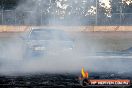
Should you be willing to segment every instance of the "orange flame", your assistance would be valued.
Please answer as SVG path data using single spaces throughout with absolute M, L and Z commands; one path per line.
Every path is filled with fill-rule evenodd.
M 89 76 L 88 72 L 85 72 L 84 68 L 82 68 L 81 72 L 82 74 L 83 79 L 84 78 L 88 78 Z

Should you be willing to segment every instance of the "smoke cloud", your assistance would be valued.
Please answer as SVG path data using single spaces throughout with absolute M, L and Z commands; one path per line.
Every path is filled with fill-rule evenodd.
M 99 71 L 106 72 L 131 72 L 130 67 L 131 69 L 131 62 L 129 61 L 118 58 L 113 57 L 112 59 L 109 57 L 102 56 L 101 58 L 95 55 L 97 51 L 98 52 L 119 51 L 119 45 L 121 49 L 123 46 L 127 46 L 125 49 L 129 48 L 130 45 L 127 45 L 128 43 L 130 44 L 130 42 L 126 41 L 118 40 L 118 37 L 117 40 L 113 38 L 108 39 L 103 36 L 95 36 L 91 34 L 93 33 L 85 33 L 81 32 L 83 33 L 76 33 L 70 34 L 70 37 L 72 37 L 74 41 L 74 47 L 72 52 L 68 53 L 60 54 L 56 56 L 49 56 L 33 59 L 32 57 L 30 58 L 26 58 L 22 55 L 25 51 L 24 45 L 25 45 L 24 41 L 18 38 L 12 38 L 0 39 L 1 40 L 0 45 L 1 50 L 0 73 L 3 74 L 8 74 L 6 75 L 17 73 L 15 74 L 30 73 L 49 72 L 49 73 L 76 72 L 80 71 L 82 67 L 84 67 L 90 71 L 99 72 Z M 20 2 L 18 6 L 15 10 L 17 13 L 21 12 L 25 13 L 25 11 L 29 14 L 25 15 L 22 15 L 22 19 L 25 25 L 43 25 L 39 23 L 47 23 L 47 25 L 55 25 L 58 23 L 62 25 L 63 25 L 62 20 L 63 20 L 67 23 L 69 23 L 69 21 L 74 24 L 76 21 L 76 19 L 81 18 L 82 15 L 85 16 L 90 12 L 91 15 L 92 11 L 94 16 L 95 14 L 95 4 L 90 4 L 93 5 L 92 10 L 90 10 L 91 6 L 87 7 L 89 2 L 93 3 L 94 0 L 27 0 L 24 2 Z M 81 21 L 78 20 L 77 24 L 81 24 Z M 70 18 L 74 18 L 75 20 L 70 20 Z M 40 15 L 45 14 L 44 17 Z M 117 47 L 118 49 L 115 48 Z
M 131 72 L 131 56 L 127 57 L 123 56 L 96 56 L 96 52 L 103 52 L 118 51 L 129 48 L 132 45 L 128 45 L 130 44 L 130 41 L 126 40 L 123 40 L 123 38 L 111 39 L 111 37 L 108 41 L 108 39 L 101 36 L 97 38 L 97 36 L 92 36 L 95 34 L 85 33 L 81 32 L 83 33 L 74 33 L 71 35 L 70 35 L 74 40 L 74 47 L 71 53 L 64 52 L 63 54 L 61 53 L 57 55 L 52 55 L 44 56 L 40 58 L 34 58 L 33 56 L 29 58 L 27 58 L 22 54 L 25 52 L 23 48 L 24 48 L 23 41 L 20 40 L 15 38 L 8 38 L 3 40 L 0 46 L 1 46 L 1 50 L 2 52 L 1 54 L 0 73 L 6 75 L 16 75 L 28 73 L 71 73 L 80 72 L 80 69 L 83 67 L 89 71 L 96 72 L 114 72 L 118 73 Z M 57 52 L 57 49 L 56 51 L 53 52 Z M 121 44 L 118 43 L 120 42 Z M 2 50 L 3 47 L 3 52 Z

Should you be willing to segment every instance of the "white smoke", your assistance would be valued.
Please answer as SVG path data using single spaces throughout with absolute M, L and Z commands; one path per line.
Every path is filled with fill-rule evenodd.
M 105 56 L 99 57 L 95 55 L 95 52 L 107 52 L 114 51 L 117 49 L 118 52 L 120 50 L 116 48 L 127 49 L 127 47 L 131 46 L 131 44 L 129 45 L 127 44 L 131 42 L 127 40 L 123 40 L 123 42 L 121 37 L 118 41 L 118 38 L 115 39 L 109 38 L 109 40 L 106 38 L 101 36 L 97 38 L 88 33 L 74 33 L 70 35 L 74 40 L 75 42 L 74 47 L 72 52 L 68 53 L 65 52 L 54 56 L 54 55 L 45 56 L 40 58 L 39 57 L 37 58 L 26 58 L 20 54 L 23 54 L 24 50 L 24 46 L 22 47 L 23 41 L 16 39 L 16 41 L 14 41 L 10 38 L 3 41 L 3 45 L 0 46 L 3 47 L 4 47 L 3 55 L 0 56 L 2 56 L 0 66 L 0 73 L 6 75 L 16 75 L 27 73 L 40 73 L 38 72 L 45 73 L 66 73 L 79 72 L 83 66 L 84 67 L 89 71 L 96 72 L 116 72 L 120 73 L 127 72 L 131 72 L 131 62 L 130 58 L 118 56 Z M 58 51 L 54 51 L 55 53 Z M 93 54 L 94 56 L 94 57 L 92 56 Z
M 128 61 L 125 62 L 119 59 L 113 59 L 105 57 L 99 58 L 93 58 L 88 55 L 91 54 L 95 54 L 95 52 L 104 51 L 114 51 L 114 50 L 117 46 L 124 43 L 119 43 L 118 40 L 110 39 L 108 37 L 108 39 L 103 36 L 97 36 L 93 38 L 94 37 L 89 36 L 90 34 L 85 33 L 81 32 L 83 33 L 74 33 L 70 35 L 73 39 L 75 44 L 73 45 L 75 46 L 73 50 L 74 51 L 69 54 L 65 53 L 64 54 L 60 54 L 56 56 L 51 56 L 33 59 L 34 58 L 25 58 L 21 55 L 19 54 L 23 54 L 24 50 L 23 41 L 17 40 L 14 43 L 11 38 L 3 40 L 8 42 L 4 44 L 2 40 L 1 44 L 2 43 L 1 47 L 5 47 L 3 52 L 1 56 L 2 56 L 1 61 L 0 73 L 6 74 L 17 73 L 25 73 L 50 72 L 54 73 L 67 72 L 73 72 L 80 71 L 82 67 L 86 67 L 85 68 L 90 70 L 91 71 L 102 71 L 125 72 L 129 72 L 131 68 L 131 63 Z M 90 14 L 95 14 L 95 6 L 88 8 L 86 4 L 84 4 L 89 2 L 85 0 L 81 1 L 82 0 L 74 0 L 76 1 L 70 0 L 56 0 L 54 3 L 50 2 L 55 0 L 26 0 L 28 1 L 21 3 L 20 3 L 16 10 L 17 11 L 31 10 L 32 12 L 24 18 L 24 20 L 27 24 L 29 21 L 37 23 L 39 22 L 36 20 L 39 16 L 39 10 L 44 10 L 47 15 L 63 17 L 65 16 L 69 7 L 73 8 L 67 13 L 70 14 L 74 13 L 80 16 L 84 16 L 89 13 Z M 101 6 L 105 8 L 109 11 L 111 10 L 110 1 L 106 0 L 100 0 Z M 58 22 L 58 20 L 53 21 L 55 20 L 51 17 L 48 18 L 48 19 L 55 22 Z M 98 40 L 98 38 L 102 38 L 102 40 Z M 18 45 L 22 45 L 22 47 L 18 47 Z M 72 6 L 73 2 L 76 5 Z M 102 34 L 98 34 L 96 35 L 100 35 Z M 104 5 L 102 4 L 105 3 Z M 44 9 L 39 9 L 42 8 Z M 111 46 L 109 45 L 112 44 Z

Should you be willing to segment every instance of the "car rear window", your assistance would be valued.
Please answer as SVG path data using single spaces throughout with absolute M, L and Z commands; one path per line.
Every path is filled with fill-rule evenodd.
M 48 40 L 52 39 L 52 35 L 51 31 L 47 30 L 33 30 L 30 35 L 30 39 L 35 40 Z
M 37 29 L 36 31 L 36 29 L 32 31 L 30 35 L 30 39 L 33 40 L 52 40 L 65 41 L 70 41 L 71 40 L 69 36 L 63 31 L 57 30 L 49 30 L 41 29 Z

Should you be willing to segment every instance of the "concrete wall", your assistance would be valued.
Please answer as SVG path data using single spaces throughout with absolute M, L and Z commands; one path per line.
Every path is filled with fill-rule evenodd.
M 0 32 L 23 32 L 28 30 L 33 27 L 34 28 L 46 28 L 57 29 L 61 29 L 67 31 L 84 32 L 82 31 L 86 32 L 90 32 L 88 31 L 92 32 L 105 31 L 103 32 L 108 31 L 113 31 L 111 32 L 115 31 L 113 32 L 118 31 L 132 31 L 132 26 L 39 26 L 41 27 L 33 26 L 13 26 L 1 25 L 0 28 Z

